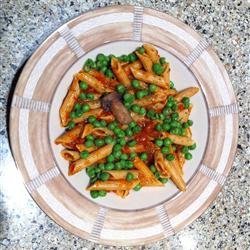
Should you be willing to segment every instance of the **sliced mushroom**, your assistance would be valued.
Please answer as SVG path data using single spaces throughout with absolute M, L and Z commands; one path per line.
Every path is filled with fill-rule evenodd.
M 101 98 L 101 102 L 102 108 L 106 111 L 111 111 L 117 120 L 122 124 L 127 124 L 131 122 L 132 120 L 132 119 L 129 112 L 126 108 L 121 101 L 122 97 L 117 92 L 113 92 L 111 93 L 106 95 Z

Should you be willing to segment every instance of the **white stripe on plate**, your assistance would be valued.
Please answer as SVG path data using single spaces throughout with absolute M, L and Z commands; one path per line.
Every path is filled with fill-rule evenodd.
M 100 238 L 101 232 L 103 228 L 104 223 L 106 214 L 108 209 L 106 208 L 101 207 L 100 210 L 99 210 L 95 221 L 90 235 L 89 240 L 96 242 L 98 242 L 99 238 Z
M 52 168 L 38 176 L 34 179 L 33 179 L 25 184 L 29 192 L 31 192 L 35 190 L 43 184 L 57 176 L 61 174 L 60 173 L 59 169 L 56 166 Z
M 134 6 L 134 13 L 133 30 L 133 39 L 136 41 L 141 41 L 142 24 L 143 22 L 143 7 L 139 6 Z
M 33 94 L 36 86 L 43 72 L 47 66 L 51 61 L 56 54 L 65 46 L 66 46 L 66 43 L 63 38 L 60 37 L 48 48 L 38 61 L 34 67 L 29 77 L 23 93 L 23 97 L 27 98 L 32 99 Z
M 75 54 L 78 58 L 82 57 L 84 54 L 85 53 L 83 49 L 68 27 L 66 23 L 65 25 L 64 25 L 58 29 L 58 30 L 60 34 L 65 40 L 67 43 L 69 47 Z
M 203 174 L 207 176 L 211 179 L 215 181 L 222 186 L 225 182 L 226 181 L 226 177 L 225 176 L 220 174 L 213 169 L 210 168 L 203 164 L 201 164 L 199 171 L 203 173 Z
M 51 209 L 59 216 L 68 223 L 69 223 L 75 227 L 88 233 L 90 233 L 92 228 L 92 224 L 86 221 L 85 221 L 74 214 L 66 207 L 61 203 L 59 202 L 45 185 L 41 185 L 37 190 L 37 191 Z
M 209 113 L 211 117 L 218 116 L 226 115 L 229 114 L 238 113 L 238 107 L 237 103 L 233 103 L 233 104 L 223 106 L 219 106 L 215 107 L 209 109 Z
M 21 109 L 19 113 L 19 123 L 18 127 L 19 141 L 20 145 L 19 146 L 23 159 L 25 168 L 26 168 L 28 175 L 30 179 L 33 179 L 39 175 L 39 173 L 34 162 L 29 141 L 29 134 L 30 132 L 28 126 L 29 114 L 29 110 L 25 109 Z
M 203 52 L 209 45 L 209 44 L 205 39 L 201 39 L 199 43 L 189 55 L 185 58 L 183 62 L 189 67 L 196 61 Z
M 163 228 L 164 232 L 164 235 L 167 237 L 173 234 L 174 234 L 174 230 L 169 220 L 169 218 L 166 210 L 164 206 L 165 205 L 160 205 L 155 208 L 155 209 L 159 217 L 159 219 Z
M 72 32 L 75 37 L 77 37 L 81 35 L 90 30 L 100 26 L 112 23 L 129 22 L 133 23 L 133 13 L 129 13 L 119 12 L 121 13 L 116 13 L 108 14 L 92 18 L 82 22 L 77 25 L 71 29 Z
M 181 39 L 185 39 L 185 41 L 190 47 L 194 49 L 198 44 L 199 41 L 198 41 L 192 37 L 189 33 L 184 30 L 180 28 L 174 24 L 163 19 L 145 14 L 143 16 L 143 23 L 150 25 L 152 25 L 160 28 L 166 31 L 175 35 Z
M 25 98 L 21 96 L 14 95 L 13 98 L 12 103 L 12 107 L 16 107 L 22 109 L 27 109 L 33 111 L 45 112 L 49 112 L 50 104 L 51 103 L 35 100 L 27 98 Z

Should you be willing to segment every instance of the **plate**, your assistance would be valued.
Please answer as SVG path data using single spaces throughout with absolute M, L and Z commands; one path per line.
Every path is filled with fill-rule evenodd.
M 113 6 L 88 12 L 68 22 L 48 37 L 32 56 L 24 67 L 15 90 L 11 106 L 9 135 L 12 151 L 18 167 L 23 177 L 26 188 L 44 212 L 65 229 L 79 236 L 102 244 L 117 245 L 134 245 L 145 244 L 168 237 L 183 228 L 204 212 L 217 195 L 224 183 L 232 165 L 236 149 L 238 133 L 238 107 L 229 78 L 223 66 L 207 41 L 183 23 L 166 14 L 150 9 L 137 6 Z M 170 182 L 163 188 L 145 188 L 138 192 L 133 192 L 125 200 L 111 194 L 104 199 L 93 200 L 85 190 L 88 180 L 84 170 L 75 176 L 67 176 L 68 163 L 60 157 L 60 146 L 56 146 L 53 141 L 64 130 L 60 127 L 58 111 L 72 79 L 72 75 L 80 69 L 87 57 L 93 58 L 99 53 L 122 55 L 133 50 L 144 42 L 155 44 L 161 55 L 167 58 L 171 66 L 171 78 L 179 90 L 189 86 L 198 86 L 201 90 L 192 100 L 194 107 L 191 118 L 194 122 L 192 131 L 194 140 L 198 142 L 198 146 L 193 155 L 193 160 L 185 163 L 184 178 L 187 183 L 187 192 L 181 192 Z

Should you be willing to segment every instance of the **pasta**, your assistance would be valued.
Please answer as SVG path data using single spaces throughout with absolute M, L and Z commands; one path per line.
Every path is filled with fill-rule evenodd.
M 84 169 L 89 177 L 89 184 L 86 188 L 92 198 L 103 197 L 109 193 L 125 199 L 132 192 L 136 192 L 145 187 L 163 187 L 170 179 L 180 191 L 186 191 L 186 185 L 184 179 L 185 170 L 184 166 L 186 161 L 192 158 L 191 151 L 196 148 L 196 144 L 192 137 L 191 127 L 193 123 L 189 118 L 193 107 L 190 98 L 200 90 L 196 87 L 190 87 L 177 92 L 170 74 L 170 63 L 160 56 L 156 48 L 150 44 L 144 44 L 129 54 L 119 56 L 98 54 L 95 60 L 90 58 L 86 60 L 82 69 L 74 75 L 73 80 L 59 110 L 60 124 L 67 130 L 55 139 L 55 143 L 64 146 L 61 155 L 69 164 L 68 175 L 75 175 Z

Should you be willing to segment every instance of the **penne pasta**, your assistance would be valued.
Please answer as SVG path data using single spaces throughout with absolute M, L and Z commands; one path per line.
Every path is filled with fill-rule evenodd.
M 162 177 L 169 178 L 170 176 L 170 174 L 165 166 L 164 158 L 162 153 L 158 150 L 156 151 L 155 152 L 154 157 L 154 161 L 156 169 L 159 171 Z
M 64 99 L 59 111 L 59 114 L 61 122 L 61 126 L 65 126 L 64 127 L 68 124 L 69 120 L 69 116 L 74 106 L 75 102 L 78 97 L 80 93 L 80 89 L 77 77 L 74 77 L 72 84 L 71 84 L 67 94 L 65 98 Z
M 151 83 L 163 88 L 168 88 L 168 86 L 165 82 L 164 78 L 162 76 L 154 75 L 153 73 L 144 71 L 143 70 L 139 70 L 131 68 L 131 71 L 134 77 L 139 80 L 147 83 Z
M 85 102 L 89 105 L 90 109 L 94 109 L 101 108 L 101 104 L 100 100 L 93 100 L 95 101 L 91 101 Z
M 105 181 L 97 181 L 93 184 L 86 189 L 90 191 L 93 190 L 104 190 L 106 191 L 129 190 L 133 189 L 138 183 L 139 185 L 139 180 L 137 179 L 135 179 L 131 181 L 121 180 L 110 180 L 103 182 Z
M 136 157 L 134 161 L 134 164 L 135 168 L 139 170 L 139 176 L 140 184 L 143 186 L 163 186 L 163 184 L 158 180 L 157 180 L 153 174 L 146 165 L 140 158 Z
M 189 118 L 190 113 L 188 109 L 183 109 L 183 110 L 178 112 L 179 114 L 179 118 L 181 122 L 187 122 Z
M 169 63 L 166 63 L 166 65 L 164 71 L 162 75 L 164 79 L 165 82 L 168 86 L 169 88 L 170 80 L 170 68 Z
M 79 159 L 80 157 L 80 155 L 78 151 L 76 151 L 64 149 L 64 150 L 61 151 L 61 155 L 65 160 L 70 161 L 75 161 Z
M 144 44 L 143 46 L 145 50 L 147 55 L 149 56 L 153 63 L 158 63 L 159 61 L 159 57 L 158 52 L 155 47 L 150 44 Z
M 117 58 L 112 58 L 111 62 L 111 66 L 113 71 L 117 78 L 119 82 L 123 83 L 126 87 L 130 87 L 130 80 L 122 67 L 120 63 Z
M 103 127 L 99 128 L 94 128 L 93 125 L 89 124 L 86 124 L 84 128 L 82 133 L 81 138 L 85 138 L 87 135 L 92 134 L 95 136 L 99 137 L 103 137 L 107 135 L 113 135 L 113 132 L 107 128 Z
M 117 190 L 115 191 L 114 192 L 114 193 L 122 198 L 126 198 L 124 197 L 128 196 L 129 192 L 129 190 Z
M 129 75 L 131 74 L 131 72 L 130 68 L 133 67 L 135 69 L 141 69 L 142 67 L 142 65 L 140 61 L 138 60 L 135 61 L 135 62 L 128 64 L 125 66 L 123 68 L 126 74 Z
M 139 52 L 135 52 L 135 53 L 141 62 L 144 68 L 147 72 L 152 72 L 152 67 L 153 63 L 149 56 L 148 55 L 144 53 L 145 54 L 140 54 Z
M 113 179 L 117 180 L 120 179 L 126 179 L 126 177 L 128 173 L 132 173 L 135 179 L 138 179 L 138 174 L 140 173 L 136 170 L 112 170 L 108 171 L 104 171 L 110 174 L 110 178 Z
M 185 97 L 191 97 L 196 94 L 199 90 L 199 88 L 195 87 L 191 87 L 187 88 L 179 92 L 174 96 L 175 100 L 179 102 Z
M 103 109 L 101 108 L 97 108 L 99 109 L 94 109 L 82 114 L 81 116 L 73 119 L 73 122 L 78 123 L 82 122 L 88 118 L 88 117 L 93 116 L 98 116 L 96 117 L 100 116 L 103 111 Z
M 80 159 L 72 163 L 69 167 L 69 175 L 73 175 L 84 169 L 89 166 L 92 165 L 102 159 L 103 159 L 108 156 L 112 152 L 113 144 L 110 144 L 98 149 L 90 154 L 87 159 Z
M 78 150 L 79 151 L 81 152 L 84 151 L 92 152 L 96 150 L 98 148 L 96 146 L 88 147 L 87 147 L 83 144 L 76 144 L 76 146 L 75 146 Z
M 78 138 L 81 133 L 83 128 L 82 124 L 79 124 L 79 125 L 70 130 L 63 133 L 63 134 L 56 138 L 55 143 L 56 144 L 69 144 L 73 142 Z
M 77 73 L 77 78 L 80 80 L 85 82 L 99 93 L 111 92 L 112 90 L 107 87 L 106 87 L 97 79 L 91 75 L 85 72 L 83 72 L 78 74 Z
M 172 142 L 178 145 L 189 146 L 193 145 L 195 142 L 190 138 L 186 136 L 181 136 L 167 133 L 163 133 L 164 138 L 166 137 L 170 138 Z

